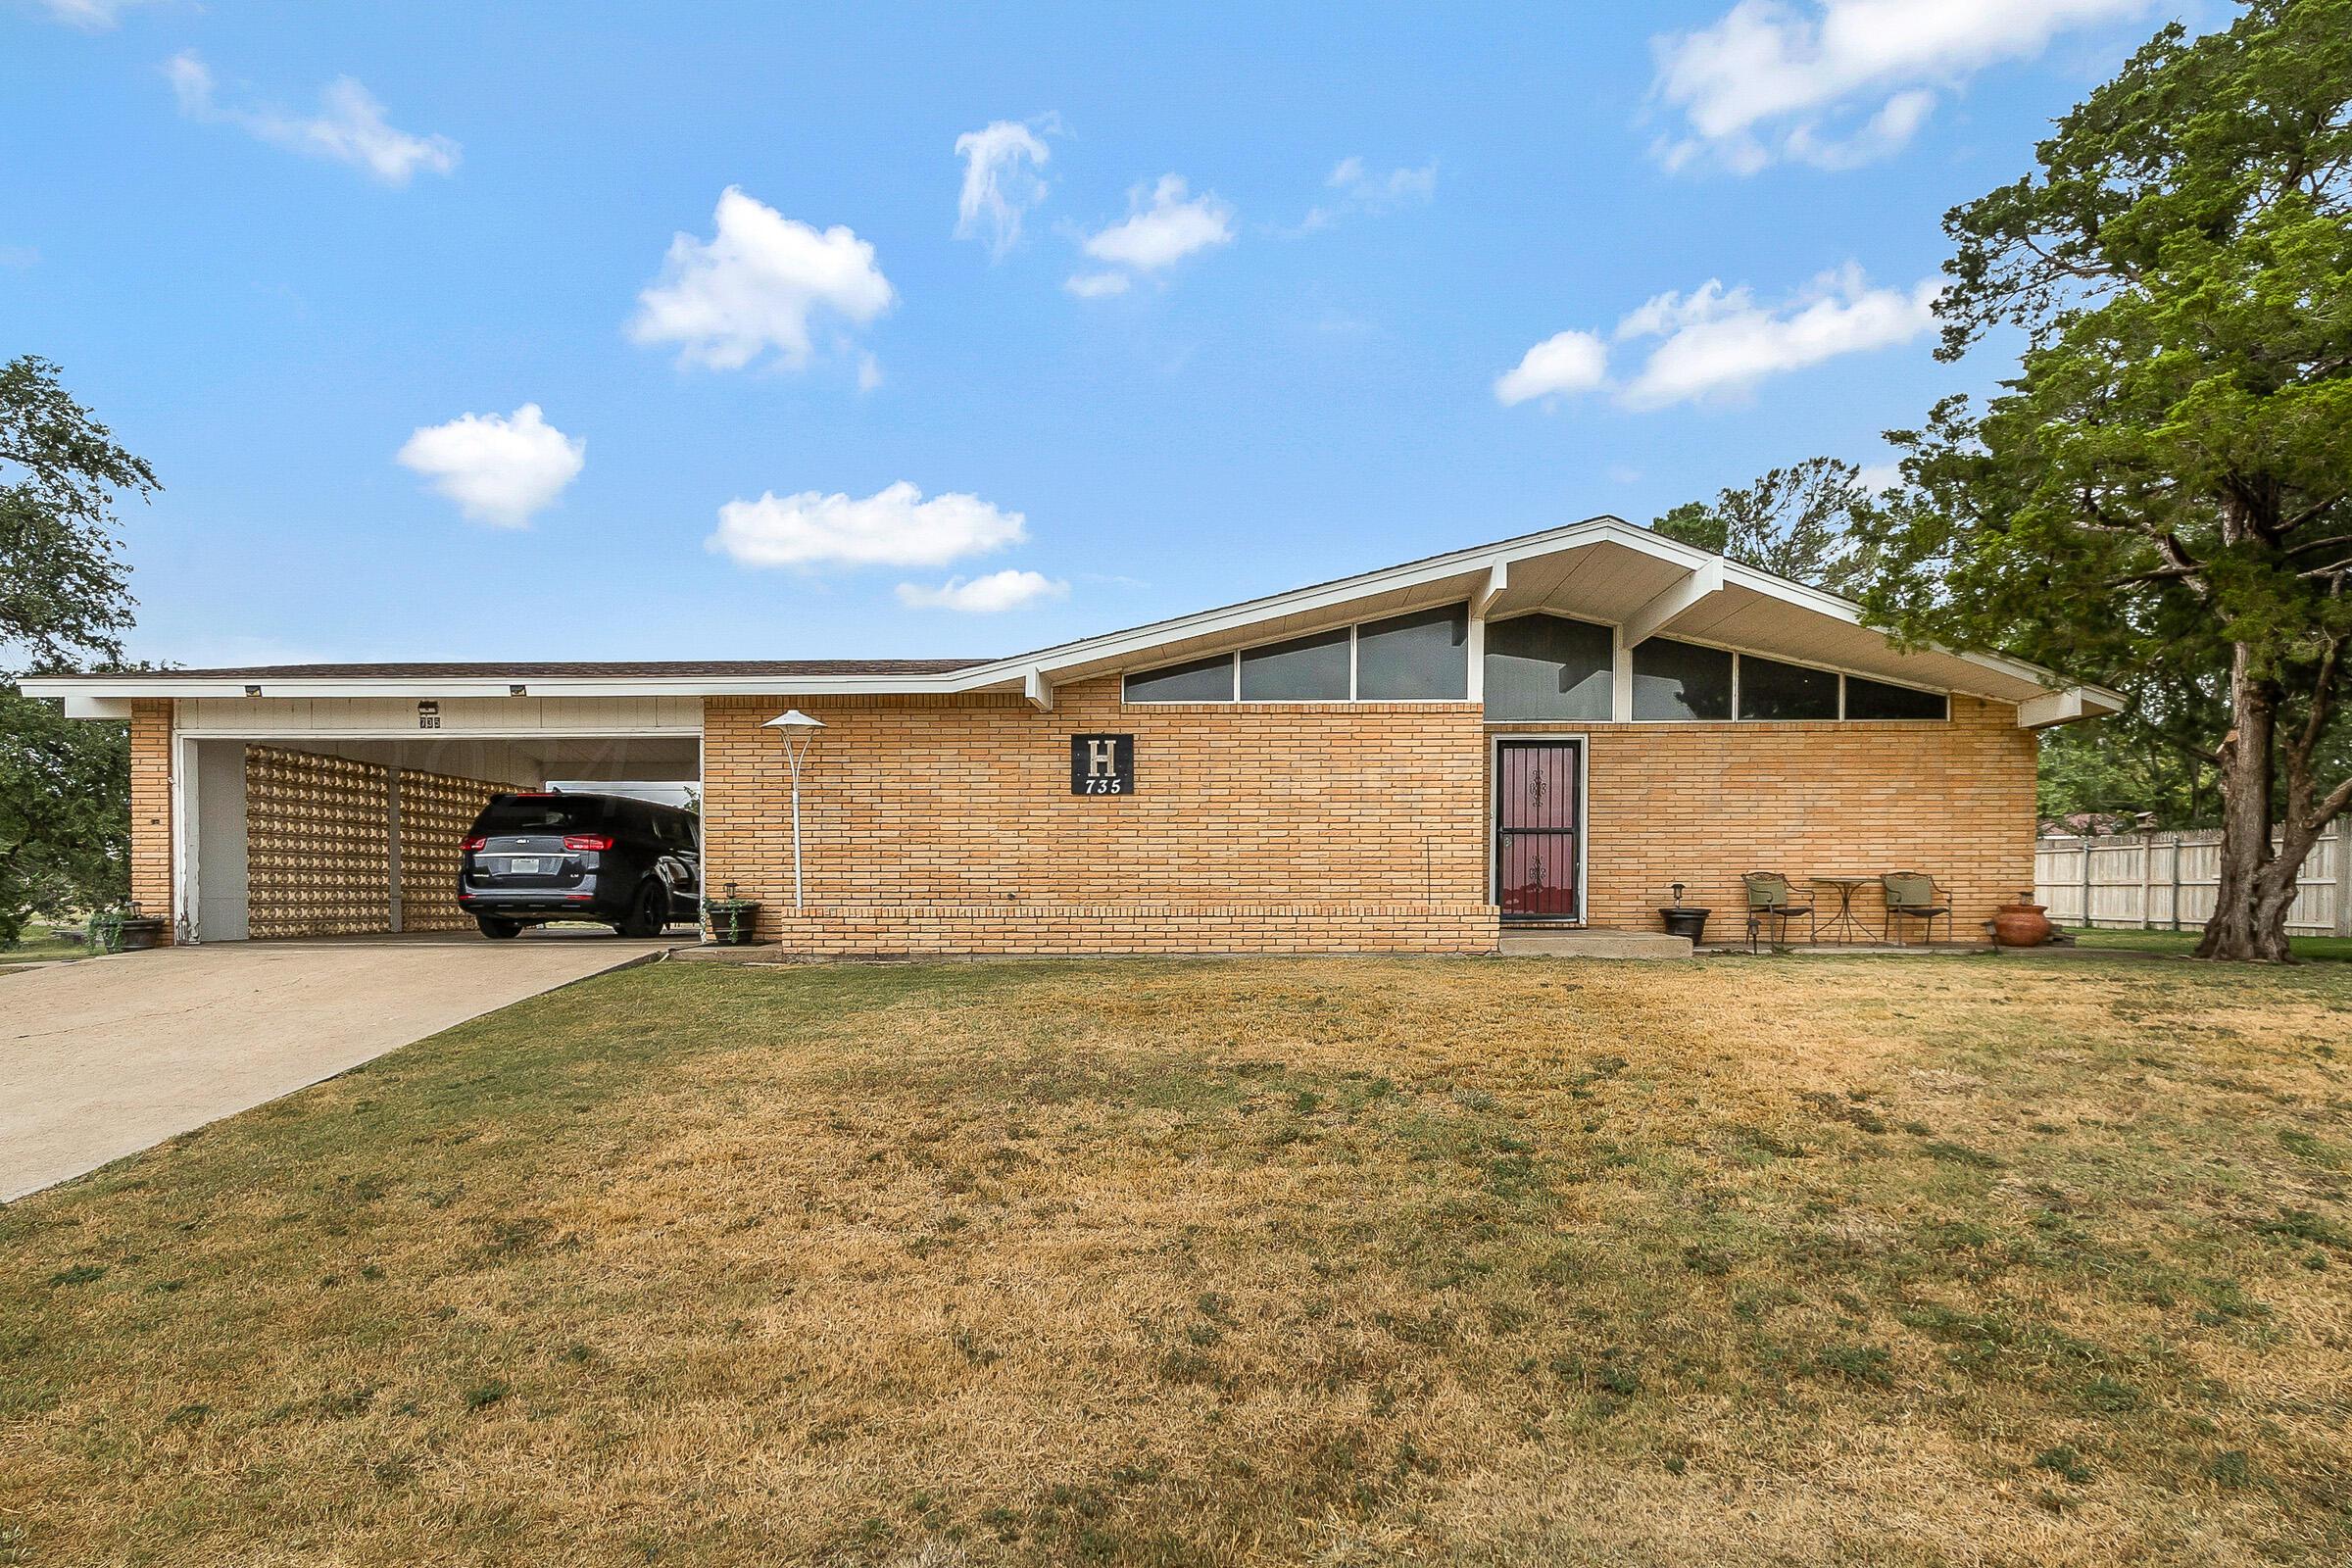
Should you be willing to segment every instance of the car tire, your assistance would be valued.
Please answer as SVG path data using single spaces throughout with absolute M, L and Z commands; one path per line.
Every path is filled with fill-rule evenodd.
M 476 915 L 477 926 L 484 937 L 494 940 L 509 940 L 518 937 L 524 927 L 523 923 L 489 915 Z
M 657 880 L 650 880 L 641 886 L 631 906 L 629 914 L 616 928 L 616 933 L 622 937 L 642 939 L 658 938 L 667 926 L 667 889 Z

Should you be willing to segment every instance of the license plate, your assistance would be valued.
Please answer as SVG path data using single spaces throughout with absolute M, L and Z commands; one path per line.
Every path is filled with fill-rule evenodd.
M 509 857 L 506 867 L 508 874 L 539 874 L 542 868 L 540 858 Z

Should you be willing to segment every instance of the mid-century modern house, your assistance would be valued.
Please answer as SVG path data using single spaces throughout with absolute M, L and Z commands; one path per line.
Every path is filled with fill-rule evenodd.
M 453 888 L 459 841 L 490 792 L 600 780 L 691 782 L 702 800 L 706 888 L 760 901 L 759 935 L 805 955 L 1491 951 L 1515 924 L 1655 932 L 1672 884 L 1733 919 L 1744 908 L 1740 873 L 1934 875 L 1967 937 L 2034 879 L 2035 729 L 2116 710 L 2121 700 L 2007 658 L 1898 648 L 1839 600 L 1606 517 L 1008 658 L 995 660 L 314 665 L 60 678 L 25 683 L 78 716 L 130 722 L 134 898 L 187 942 L 468 927 Z M 795 906 L 790 780 L 777 716 L 794 709 L 819 720 L 802 767 L 802 903 Z

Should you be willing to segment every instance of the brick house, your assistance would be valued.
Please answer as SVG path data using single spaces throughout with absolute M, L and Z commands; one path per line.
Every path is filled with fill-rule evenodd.
M 702 798 L 706 887 L 759 900 L 760 936 L 808 954 L 1490 951 L 1516 925 L 1654 931 L 1671 883 L 1722 912 L 1741 906 L 1740 873 L 1932 872 L 1950 893 L 1963 936 L 2033 879 L 2035 729 L 2116 710 L 2119 698 L 2004 658 L 1895 648 L 1841 601 L 1604 517 L 1011 658 L 987 661 L 332 665 L 60 678 L 25 683 L 79 716 L 130 721 L 134 896 L 148 911 L 170 910 L 179 941 L 463 927 L 451 868 L 471 813 L 492 790 L 611 781 L 691 783 Z M 770 719 L 794 707 L 822 721 L 803 776 L 803 905 L 795 907 L 786 760 Z

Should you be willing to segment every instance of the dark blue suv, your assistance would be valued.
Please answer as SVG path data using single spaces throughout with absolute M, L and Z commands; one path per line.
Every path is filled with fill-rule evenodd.
M 495 794 L 464 841 L 458 897 L 487 938 L 514 938 L 526 927 L 556 919 L 609 923 L 623 937 L 656 937 L 673 920 L 698 920 L 700 900 L 698 817 L 680 809 L 621 796 L 564 792 Z

